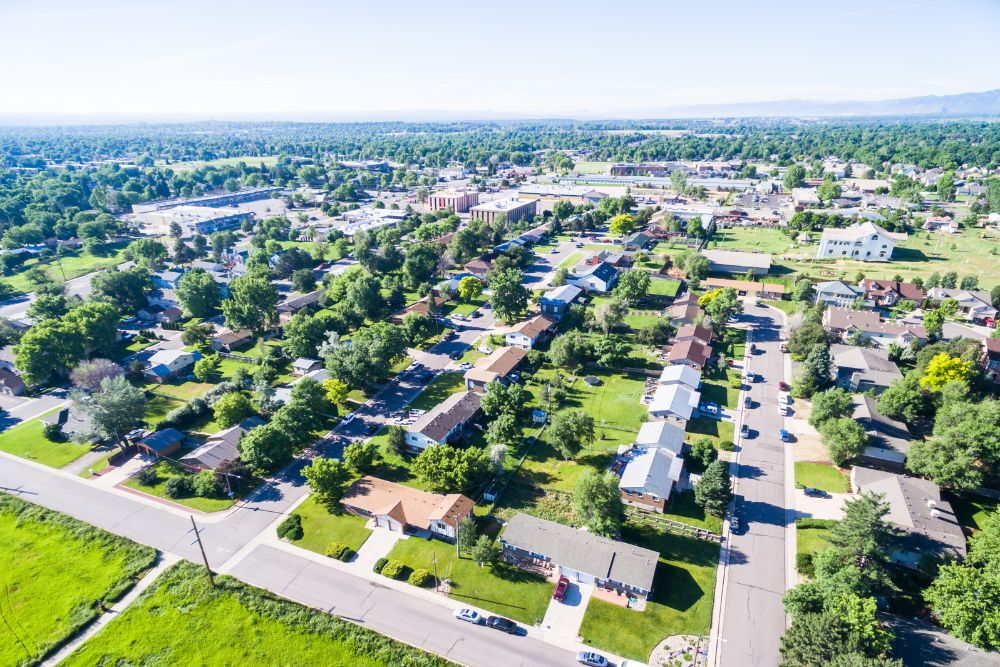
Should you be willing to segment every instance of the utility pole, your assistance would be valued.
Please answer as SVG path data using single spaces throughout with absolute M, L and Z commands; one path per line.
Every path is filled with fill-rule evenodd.
M 209 565 L 204 549 L 199 530 L 196 525 L 193 515 L 190 515 L 190 517 L 193 529 L 206 570 L 207 576 L 212 587 L 214 588 L 214 574 Z
M 432 554 L 433 568 L 434 568 L 435 586 L 436 591 L 440 589 L 440 581 L 438 577 L 436 557 L 436 552 Z

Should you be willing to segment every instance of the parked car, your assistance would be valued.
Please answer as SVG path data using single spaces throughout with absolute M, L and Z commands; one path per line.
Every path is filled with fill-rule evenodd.
M 779 439 L 783 442 L 791 442 L 791 435 L 788 431 L 784 429 L 779 429 Z
M 757 349 L 755 343 L 751 343 L 750 346 L 750 350 L 751 354 L 752 354 L 756 353 Z
M 603 656 L 594 652 L 586 651 L 582 651 L 577 653 L 576 659 L 578 663 L 590 667 L 608 667 L 609 664 L 607 659 Z
M 708 414 L 715 415 L 719 414 L 719 408 L 717 404 L 710 402 L 705 402 L 701 407 L 702 412 Z
M 519 629 L 516 623 L 508 619 L 497 616 L 489 616 L 486 621 L 487 627 L 505 632 L 509 634 L 515 634 Z
M 471 318 L 478 318 L 482 317 L 482 314 L 478 309 L 471 314 Z
M 483 624 L 483 616 L 478 612 L 474 610 L 466 608 L 458 609 L 453 612 L 453 616 L 457 619 L 479 625 Z
M 745 396 L 744 402 L 744 406 L 746 410 L 752 408 L 752 404 L 753 404 L 752 400 L 750 396 Z
M 343 424 L 348 424 L 352 422 L 355 418 L 356 416 L 357 415 L 353 412 L 346 414 L 342 421 Z
M 569 578 L 562 576 L 559 579 L 553 594 L 553 599 L 560 602 L 564 601 L 566 593 L 570 584 Z
M 790 385 L 787 383 L 783 381 L 779 381 L 778 384 L 778 389 L 781 391 L 786 391 L 786 392 L 790 390 Z
M 420 409 L 410 409 L 409 411 L 408 409 L 408 414 L 414 416 L 421 416 L 425 414 L 426 414 L 426 410 Z
M 472 368 L 472 364 L 468 362 L 464 362 L 459 365 L 459 369 L 463 371 L 466 371 Z
M 780 351 L 784 353 L 788 353 L 788 348 L 786 344 L 781 342 L 780 347 Z
M 729 520 L 730 528 L 730 532 L 734 534 L 739 534 L 741 525 L 738 516 L 731 516 Z
M 747 371 L 744 377 L 744 380 L 747 384 L 751 384 L 755 382 L 757 377 L 752 371 Z
M 816 488 L 806 487 L 804 490 L 804 495 L 812 497 L 823 498 L 827 497 L 827 492 Z
M 741 437 L 748 438 L 750 437 L 750 430 L 747 424 L 744 423 L 741 427 L 741 432 L 740 430 Z
M 416 370 L 422 367 L 422 364 L 418 362 L 413 362 L 405 369 L 407 372 L 411 372 Z

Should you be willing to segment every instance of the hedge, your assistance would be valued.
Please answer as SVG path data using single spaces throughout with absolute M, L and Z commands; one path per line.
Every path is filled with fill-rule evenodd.
M 381 571 L 381 575 L 394 579 L 400 579 L 405 576 L 409 568 L 405 563 L 395 559 L 390 559 L 384 566 Z
M 277 534 L 280 538 L 284 538 L 290 540 L 299 540 L 304 536 L 304 532 L 301 520 L 301 516 L 294 512 L 286 518 L 277 528 Z
M 327 546 L 325 554 L 329 557 L 337 559 L 344 562 L 348 561 L 354 557 L 355 553 L 349 546 L 337 541 L 331 543 Z

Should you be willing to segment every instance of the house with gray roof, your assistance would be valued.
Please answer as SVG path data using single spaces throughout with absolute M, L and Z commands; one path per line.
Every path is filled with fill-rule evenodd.
M 559 575 L 568 577 L 572 581 L 589 584 L 646 599 L 652 590 L 659 553 L 652 550 L 617 541 L 557 523 L 518 512 L 510 519 L 499 539 L 505 557 L 517 563 L 532 565 L 539 561 L 550 564 L 557 569 Z
M 857 494 L 872 492 L 883 495 L 890 509 L 886 519 L 902 531 L 889 556 L 899 565 L 915 569 L 923 556 L 932 556 L 962 559 L 966 554 L 966 538 L 959 522 L 949 502 L 942 499 L 940 488 L 929 480 L 857 466 L 852 469 L 850 477 L 852 491 Z
M 859 393 L 853 397 L 854 407 L 852 418 L 863 426 L 868 435 L 868 442 L 860 457 L 861 462 L 866 465 L 898 471 L 902 471 L 911 442 L 910 434 L 906 425 L 881 414 L 877 408 L 877 401 L 869 395 Z
M 852 392 L 863 392 L 872 391 L 877 394 L 883 391 L 902 375 L 895 363 L 888 359 L 887 351 L 880 348 L 870 348 L 847 345 L 833 344 L 829 350 L 837 386 Z
M 864 297 L 864 290 L 843 281 L 823 281 L 815 285 L 816 301 L 825 303 L 829 306 L 844 308 L 850 308 L 858 297 Z
M 709 271 L 716 273 L 743 274 L 750 272 L 754 275 L 765 275 L 769 272 L 772 262 L 771 254 L 719 249 L 707 249 L 702 251 L 702 255 L 709 261 Z
M 183 464 L 195 470 L 214 470 L 224 462 L 237 460 L 240 456 L 239 443 L 242 437 L 251 430 L 263 424 L 264 420 L 257 416 L 251 416 L 236 424 L 213 435 L 202 445 L 179 459 Z
M 594 266 L 584 263 L 577 266 L 566 277 L 567 283 L 580 288 L 587 292 L 605 293 L 611 291 L 618 279 L 618 269 L 608 262 L 602 262 Z
M 543 314 L 557 320 L 561 318 L 569 308 L 577 297 L 582 293 L 582 289 L 574 285 L 568 284 L 557 287 L 546 292 L 540 297 L 539 302 L 540 309 Z
M 636 449 L 626 458 L 619 482 L 620 496 L 622 503 L 662 514 L 674 486 L 680 479 L 683 471 L 684 459 L 665 448 L 653 447 L 644 449 Z
M 413 424 L 406 428 L 405 441 L 410 450 L 421 451 L 428 447 L 447 443 L 450 439 L 459 435 L 468 423 L 478 416 L 480 412 L 481 396 L 473 391 L 466 391 L 453 394 L 422 416 Z

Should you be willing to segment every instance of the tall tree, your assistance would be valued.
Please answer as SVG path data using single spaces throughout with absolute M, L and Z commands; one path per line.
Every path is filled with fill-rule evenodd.
M 490 279 L 490 285 L 492 292 L 491 301 L 494 312 L 502 322 L 509 324 L 519 319 L 527 307 L 529 292 L 523 283 L 524 275 L 522 271 L 510 268 L 502 270 L 493 274 Z
M 596 534 L 613 537 L 624 523 L 624 511 L 618 486 L 619 478 L 613 471 L 607 470 L 600 472 L 588 468 L 577 482 L 574 492 L 574 512 L 577 519 Z
M 146 397 L 142 390 L 133 386 L 122 376 L 104 378 L 101 382 L 99 391 L 89 394 L 78 392 L 74 393 L 73 399 L 80 411 L 88 416 L 95 434 L 121 445 L 125 434 L 137 426 L 142 420 L 146 405 Z
M 339 502 L 345 492 L 352 477 L 352 473 L 345 463 L 337 459 L 325 458 L 317 458 L 301 471 L 313 494 L 319 502 L 332 511 L 339 510 Z
M 211 317 L 222 301 L 219 285 L 208 272 L 200 268 L 194 268 L 183 275 L 178 284 L 176 292 L 179 301 L 183 309 L 188 316 L 203 318 Z
M 226 325 L 235 330 L 249 330 L 258 336 L 278 322 L 277 305 L 279 296 L 266 271 L 254 270 L 232 280 L 230 287 L 230 297 L 222 301 L 222 307 L 225 317 Z
M 722 516 L 732 498 L 730 478 L 727 462 L 716 460 L 707 467 L 695 487 L 695 500 L 707 513 L 717 516 Z

